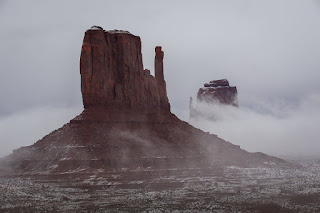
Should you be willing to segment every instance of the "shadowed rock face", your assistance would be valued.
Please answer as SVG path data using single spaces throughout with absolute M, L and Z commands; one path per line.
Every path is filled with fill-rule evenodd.
M 167 95 L 163 71 L 163 58 L 164 54 L 160 47 L 155 47 L 155 77 L 151 76 L 149 70 L 143 70 L 140 38 L 125 31 L 105 31 L 99 27 L 94 27 L 85 33 L 80 59 L 81 89 L 83 97 L 84 111 L 61 128 L 52 132 L 32 145 L 18 149 L 1 161 L 3 165 L 9 166 L 15 172 L 84 172 L 101 170 L 108 171 L 125 168 L 134 169 L 154 169 L 183 168 L 187 167 L 206 168 L 218 165 L 260 166 L 271 165 L 288 165 L 285 161 L 259 153 L 249 153 L 237 146 L 223 140 L 214 135 L 203 132 L 180 120 L 170 112 L 170 106 Z
M 81 83 L 81 88 L 83 99 L 84 109 L 94 106 L 102 106 L 112 108 L 120 108 L 124 109 L 139 108 L 149 110 L 157 110 L 159 109 L 169 111 L 170 105 L 167 98 L 166 87 L 163 72 L 163 53 L 160 47 L 156 47 L 155 64 L 155 77 L 151 76 L 149 70 L 144 70 L 142 62 L 141 45 L 140 37 L 132 35 L 129 32 L 116 30 L 112 31 L 106 31 L 96 27 L 86 31 L 82 47 L 80 63 Z

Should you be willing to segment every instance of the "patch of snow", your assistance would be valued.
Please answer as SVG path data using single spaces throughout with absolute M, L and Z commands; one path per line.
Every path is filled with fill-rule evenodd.
M 128 31 L 121 30 L 113 29 L 115 30 L 105 31 L 112 34 L 132 34 Z
M 89 29 L 92 30 L 103 30 L 103 28 L 98 26 L 93 26 Z

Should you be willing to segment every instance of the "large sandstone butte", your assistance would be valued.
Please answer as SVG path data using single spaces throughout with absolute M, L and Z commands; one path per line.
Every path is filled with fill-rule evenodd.
M 30 172 L 37 173 L 48 172 L 52 173 L 69 172 L 112 171 L 119 169 L 161 169 L 194 167 L 209 168 L 218 165 L 257 166 L 280 165 L 288 165 L 288 163 L 280 159 L 260 153 L 250 153 L 212 134 L 205 133 L 180 120 L 170 112 L 170 106 L 167 96 L 163 70 L 163 52 L 160 47 L 155 47 L 155 77 L 150 75 L 150 71 L 143 69 L 140 38 L 125 31 L 105 31 L 99 27 L 94 27 L 86 31 L 83 43 L 80 62 L 81 86 L 84 108 L 83 112 L 59 129 L 55 130 L 32 145 L 15 150 L 12 154 L 2 159 L 2 163 L 15 172 L 21 173 Z
M 151 110 L 155 111 L 164 110 L 168 111 L 170 108 L 166 92 L 166 86 L 163 73 L 163 52 L 160 47 L 155 47 L 155 77 L 151 76 L 149 70 L 143 70 L 140 38 L 125 31 L 107 31 L 97 28 L 86 31 L 82 47 L 80 63 L 81 82 L 81 86 L 84 108 L 88 109 L 92 107 L 101 106 L 115 109 L 116 108 L 127 109 L 138 108 L 142 110 Z

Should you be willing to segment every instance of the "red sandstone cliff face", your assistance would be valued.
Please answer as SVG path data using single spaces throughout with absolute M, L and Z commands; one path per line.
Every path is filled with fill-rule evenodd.
M 170 105 L 167 96 L 163 72 L 163 53 L 160 46 L 155 48 L 155 77 L 151 76 L 149 70 L 143 70 L 140 38 L 129 33 L 129 32 L 116 30 L 110 31 L 105 31 L 101 28 L 93 28 L 86 31 L 82 47 L 80 63 L 81 83 L 81 88 L 83 99 L 83 104 L 86 109 L 93 106 L 100 106 L 112 108 L 123 108 L 125 109 L 138 108 L 150 110 L 160 109 L 170 111 Z

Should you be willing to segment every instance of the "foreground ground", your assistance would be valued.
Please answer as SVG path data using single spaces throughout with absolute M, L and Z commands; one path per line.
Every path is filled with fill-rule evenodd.
M 81 170 L 52 175 L 45 174 L 39 175 L 9 175 L 1 174 L 0 179 L 0 212 L 144 212 L 170 212 L 175 210 L 185 212 L 316 212 L 320 212 L 320 160 L 295 161 L 303 166 L 301 169 L 251 168 L 225 167 L 202 170 L 196 169 L 174 170 L 154 170 L 150 169 L 130 171 L 124 169 L 120 171 L 107 172 L 102 170 L 94 173 L 87 173 Z

